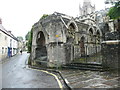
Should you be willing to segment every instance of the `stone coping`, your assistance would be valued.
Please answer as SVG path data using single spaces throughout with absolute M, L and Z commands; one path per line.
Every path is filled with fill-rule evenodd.
M 103 41 L 102 44 L 119 44 L 120 42 L 120 40 L 110 40 L 106 41 Z

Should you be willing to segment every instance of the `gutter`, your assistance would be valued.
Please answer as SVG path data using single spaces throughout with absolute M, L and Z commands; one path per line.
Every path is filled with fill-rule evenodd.
M 43 68 L 34 66 L 28 65 L 29 68 L 37 69 L 41 70 L 45 70 L 49 72 L 54 72 L 59 74 L 63 81 L 68 90 L 73 90 L 72 87 L 71 85 L 70 87 L 69 81 L 68 83 L 67 79 L 65 79 L 61 72 L 59 70 L 51 69 Z
M 8 36 L 9 36 L 13 39 L 17 41 L 19 40 L 14 36 L 13 36 L 6 31 L 6 32 L 0 29 L 0 31 L 7 35 Z

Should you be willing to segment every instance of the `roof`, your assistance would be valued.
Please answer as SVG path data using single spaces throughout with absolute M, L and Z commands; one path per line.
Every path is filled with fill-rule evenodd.
M 19 41 L 18 40 L 12 33 L 11 33 L 6 30 L 2 25 L 1 23 L 0 26 L 0 31 L 1 31 L 15 40 Z
M 68 22 L 70 22 L 72 20 L 76 22 L 78 25 L 78 23 L 81 24 L 89 26 L 89 25 L 82 22 L 77 18 L 75 18 L 71 16 L 61 13 L 57 12 L 54 12 L 54 13 L 50 15 L 45 18 L 41 19 L 33 25 L 34 28 L 38 28 L 39 24 L 43 25 L 44 24 L 52 21 L 51 20 L 55 21 L 53 20 L 59 21 L 57 20 L 61 21 L 62 21 L 62 22 L 67 29 L 69 27 L 67 26 Z

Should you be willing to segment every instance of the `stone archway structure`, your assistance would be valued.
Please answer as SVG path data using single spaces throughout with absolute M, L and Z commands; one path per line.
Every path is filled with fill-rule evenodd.
M 66 62 L 69 63 L 73 61 L 75 57 L 74 53 L 75 55 L 74 47 L 75 49 L 74 45 L 76 42 L 76 32 L 78 31 L 78 27 L 75 21 L 73 19 L 69 21 L 67 25 L 68 29 L 67 28 L 66 39 L 66 51 L 65 49 L 66 57 Z
M 88 34 L 87 39 L 88 44 L 87 45 L 87 52 L 89 56 L 94 55 L 92 54 L 96 53 L 96 47 L 95 49 L 96 45 L 95 47 L 96 43 L 96 31 L 94 27 L 90 26 L 87 31 Z
M 94 49 L 94 47 L 93 43 L 90 43 L 90 39 L 92 41 L 94 41 L 95 34 L 99 35 L 97 36 L 101 35 L 100 31 L 98 34 L 98 30 L 99 31 L 97 27 L 88 25 L 88 24 L 81 23 L 81 21 L 76 21 L 78 20 L 71 18 L 73 17 L 65 16 L 64 14 L 56 13 L 57 14 L 53 14 L 44 19 L 42 19 L 34 25 L 32 45 L 32 53 L 31 57 L 33 61 L 38 60 L 43 60 L 47 61 L 47 66 L 50 67 L 58 67 L 58 66 L 70 63 L 74 60 L 81 57 L 82 56 L 89 55 L 93 54 L 91 53 Z M 97 30 L 97 34 L 96 32 Z
M 76 21 L 75 23 L 74 19 L 71 19 L 68 23 L 67 25 L 68 29 L 71 24 L 74 26 L 75 30 L 76 33 L 78 31 L 78 27 Z
M 85 37 L 83 35 L 80 40 L 80 51 L 81 57 L 85 56 Z
M 44 60 L 46 61 L 47 59 L 47 55 L 46 42 L 45 36 L 43 32 L 41 31 L 39 31 L 37 35 L 36 42 L 36 51 L 35 49 L 36 53 L 35 56 L 36 54 L 35 59 L 41 60 L 39 61 Z
M 66 37 L 67 37 L 67 41 L 65 42 L 70 43 L 72 44 L 73 43 L 75 38 L 75 34 L 76 28 L 74 23 L 70 23 L 68 27 L 68 33 Z

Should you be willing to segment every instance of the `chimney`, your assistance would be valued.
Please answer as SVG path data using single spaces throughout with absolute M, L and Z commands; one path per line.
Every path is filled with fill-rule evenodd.
M 11 31 L 7 31 L 10 33 L 11 33 Z
M 0 17 L 0 24 L 2 24 L 2 19 Z

